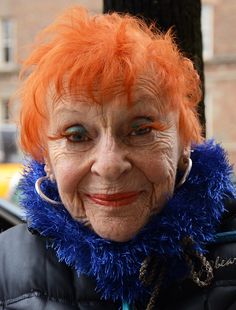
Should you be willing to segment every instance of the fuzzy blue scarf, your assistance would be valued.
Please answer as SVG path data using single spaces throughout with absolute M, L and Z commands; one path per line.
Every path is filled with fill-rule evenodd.
M 111 299 L 115 301 L 126 301 L 130 303 L 145 300 L 150 295 L 149 288 L 145 288 L 139 279 L 139 272 L 141 265 L 145 258 L 151 255 L 156 255 L 160 263 L 166 267 L 165 283 L 170 283 L 184 277 L 188 271 L 183 252 L 183 240 L 186 236 L 190 236 L 194 242 L 195 249 L 200 253 L 204 253 L 206 244 L 213 241 L 216 230 L 224 210 L 224 200 L 235 195 L 231 179 L 232 169 L 229 165 L 226 155 L 223 149 L 212 141 L 195 146 L 191 154 L 193 165 L 190 175 L 185 183 L 175 193 L 161 213 L 154 216 L 144 228 L 130 241 L 121 243 L 105 240 L 72 218 L 63 205 L 54 207 L 41 199 L 35 191 L 34 186 L 37 179 L 45 174 L 43 165 L 34 161 L 27 167 L 20 187 L 23 192 L 21 204 L 26 210 L 28 225 L 39 232 L 42 236 L 47 237 L 48 245 L 54 249 L 59 260 L 75 269 L 79 275 L 84 274 L 96 279 L 97 289 L 103 299 Z M 55 200 L 60 200 L 55 183 L 45 181 L 41 186 L 46 195 Z

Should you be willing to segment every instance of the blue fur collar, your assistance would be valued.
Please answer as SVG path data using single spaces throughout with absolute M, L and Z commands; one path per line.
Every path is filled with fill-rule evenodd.
M 189 235 L 194 241 L 196 250 L 204 254 L 205 245 L 213 240 L 216 229 L 224 210 L 223 200 L 234 195 L 234 189 L 230 179 L 232 172 L 223 149 L 211 140 L 203 144 L 195 146 L 191 155 L 193 166 L 189 177 L 183 186 L 179 188 L 161 213 L 153 217 L 150 221 L 137 235 L 134 239 L 124 243 L 118 243 L 102 239 L 89 229 L 74 220 L 62 205 L 55 207 L 43 201 L 34 190 L 35 181 L 45 174 L 43 165 L 33 161 L 26 169 L 20 188 L 23 192 L 21 204 L 26 210 L 28 225 L 39 232 L 43 236 L 48 237 L 48 245 L 54 249 L 59 260 L 72 267 L 77 271 L 78 275 L 84 274 L 95 278 L 98 290 L 103 298 L 122 301 L 132 302 L 140 300 L 144 300 L 144 296 L 148 297 L 149 293 L 139 280 L 139 270 L 143 261 L 148 256 L 155 254 L 161 263 L 165 265 L 167 270 L 165 281 L 170 282 L 177 280 L 186 275 L 187 268 L 183 255 L 182 239 Z M 47 181 L 42 184 L 44 193 L 53 199 L 59 200 L 56 186 Z

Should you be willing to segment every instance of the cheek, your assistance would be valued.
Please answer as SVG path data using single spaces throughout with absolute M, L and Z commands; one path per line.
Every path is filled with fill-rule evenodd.
M 68 208 L 71 212 L 71 208 L 75 205 L 80 205 L 79 201 L 80 199 L 78 195 L 78 185 L 81 181 L 87 172 L 87 165 L 79 164 L 84 161 L 78 159 L 78 156 L 65 156 L 61 154 L 60 156 L 56 157 L 51 157 L 52 164 L 54 176 L 57 183 L 57 186 L 61 199 L 67 209 Z
M 167 179 L 175 181 L 177 163 L 179 155 L 179 148 L 178 137 L 177 132 L 175 127 L 172 128 L 170 128 L 168 132 L 158 133 L 156 139 L 156 141 L 149 149 L 143 150 L 138 159 L 138 155 L 137 154 L 136 161 L 141 168 L 145 175 L 152 184 L 162 184 Z
M 153 186 L 152 205 L 153 205 L 155 212 L 156 210 L 160 211 L 164 206 L 168 200 L 172 197 L 174 190 L 176 176 L 177 166 L 177 161 L 174 156 L 169 156 L 169 154 L 165 154 L 160 162 L 156 164 L 157 169 L 155 173 L 154 172 L 152 176 L 153 178 L 153 183 L 152 181 Z
M 148 154 L 148 156 L 144 156 L 139 159 L 136 160 L 137 167 L 141 170 L 150 183 L 154 184 L 158 184 L 162 183 L 168 178 L 175 180 L 176 171 L 177 163 L 177 158 L 175 154 L 174 155 L 172 151 L 162 151 L 164 152 L 159 152 Z
M 55 173 L 56 175 L 56 180 L 59 193 L 61 200 L 65 207 L 74 218 L 84 218 L 85 214 L 83 203 L 79 194 L 78 193 L 78 185 L 83 177 L 83 170 L 78 168 L 73 161 L 70 160 L 62 165 L 57 165 Z
M 156 212 L 160 212 L 170 197 L 173 195 L 175 183 L 177 167 L 178 155 L 178 150 L 177 146 L 173 141 L 172 147 L 165 148 L 159 149 L 155 152 L 154 151 L 146 153 L 146 155 L 142 157 L 143 160 L 136 161 L 138 165 L 152 186 L 151 203 L 152 208 L 154 213 Z
M 49 151 L 49 160 L 53 174 L 57 183 L 57 186 L 61 200 L 72 216 L 77 217 L 84 217 L 84 209 L 82 201 L 78 192 L 79 185 L 85 176 L 89 173 L 90 169 L 90 158 L 89 154 L 83 152 L 79 153 L 77 152 L 68 151 L 63 144 L 57 141 L 50 144 Z
M 55 176 L 57 183 L 58 189 L 65 192 L 71 192 L 77 185 L 80 181 L 83 175 L 83 171 L 76 166 L 74 162 L 70 160 L 68 161 L 64 161 L 62 165 L 57 165 L 55 171 Z
M 67 192 L 73 192 L 73 191 L 86 173 L 87 173 L 88 167 L 87 161 L 84 158 L 83 154 L 79 154 L 74 152 L 69 152 L 66 150 L 64 145 L 56 142 L 55 144 L 51 143 L 49 150 L 49 157 L 53 173 L 55 177 L 60 194 Z

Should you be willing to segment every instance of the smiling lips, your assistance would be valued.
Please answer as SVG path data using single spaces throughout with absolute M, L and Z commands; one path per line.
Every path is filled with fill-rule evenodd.
M 107 195 L 105 194 L 99 194 L 87 195 L 87 197 L 97 204 L 105 206 L 116 207 L 122 206 L 130 204 L 135 201 L 138 197 L 140 193 L 141 192 L 127 192 L 123 193 L 119 193 Z

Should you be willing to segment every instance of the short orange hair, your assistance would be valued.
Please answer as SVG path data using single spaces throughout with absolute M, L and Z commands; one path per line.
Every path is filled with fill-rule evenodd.
M 182 55 L 175 44 L 170 30 L 165 35 L 153 27 L 149 27 L 140 19 L 127 15 L 122 15 L 115 13 L 90 16 L 85 8 L 74 7 L 67 10 L 53 23 L 39 34 L 38 41 L 32 52 L 23 64 L 21 75 L 24 81 L 20 90 L 20 142 L 23 152 L 42 162 L 45 147 L 47 116 L 46 104 L 50 87 L 54 89 L 54 103 L 66 93 L 72 95 L 82 89 L 86 92 L 89 97 L 99 104 L 103 104 L 102 98 L 120 78 L 128 95 L 127 100 L 132 102 L 132 87 L 139 76 L 150 68 L 156 83 L 157 91 L 166 107 L 179 111 L 179 125 L 180 135 L 184 144 L 197 143 L 201 142 L 201 127 L 197 116 L 196 109 L 201 97 L 200 81 L 191 61 Z M 100 94 L 100 99 L 95 99 L 94 90 L 96 86 Z

